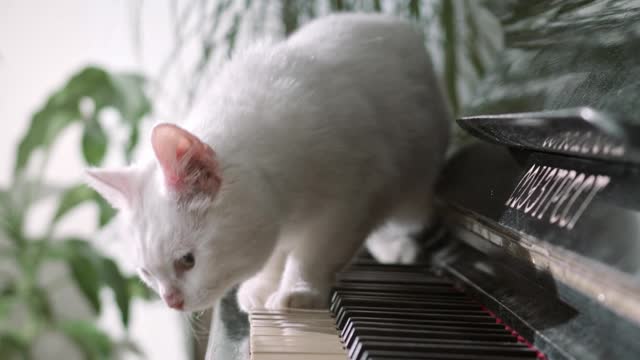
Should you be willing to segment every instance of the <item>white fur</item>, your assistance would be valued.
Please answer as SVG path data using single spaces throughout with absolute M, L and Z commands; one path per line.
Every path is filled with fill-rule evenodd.
M 221 188 L 213 200 L 197 196 L 185 206 L 170 195 L 156 160 L 130 168 L 130 185 L 138 189 L 132 199 L 115 201 L 134 205 L 121 207 L 132 225 L 140 266 L 152 274 L 143 279 L 159 293 L 175 287 L 185 295 L 185 310 L 193 311 L 207 308 L 231 286 L 245 280 L 237 293 L 241 308 L 325 307 L 330 284 L 336 271 L 345 266 L 372 231 L 386 223 L 404 224 L 414 228 L 426 222 L 431 205 L 431 191 L 447 147 L 450 116 L 419 34 L 407 22 L 380 15 L 334 15 L 310 23 L 282 43 L 255 45 L 228 62 L 187 120 L 180 125 L 214 150 L 221 168 Z M 195 254 L 196 266 L 182 277 L 174 274 L 171 263 L 189 250 Z M 107 198 L 114 192 L 95 186 Z

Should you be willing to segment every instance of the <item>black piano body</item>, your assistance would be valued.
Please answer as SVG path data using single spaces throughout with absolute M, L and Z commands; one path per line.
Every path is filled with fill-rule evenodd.
M 494 11 L 504 26 L 506 47 L 496 67 L 486 78 L 458 124 L 480 141 L 463 148 L 450 161 L 443 176 L 439 193 L 451 239 L 462 240 L 461 249 L 435 255 L 443 271 L 459 279 L 489 307 L 494 309 L 550 358 L 601 359 L 634 359 L 640 357 L 640 118 L 640 59 L 636 50 L 640 44 L 640 1 L 505 1 L 495 3 Z
M 438 211 L 444 231 L 428 231 L 419 239 L 425 244 L 421 260 L 434 272 L 451 281 L 509 325 L 550 359 L 640 359 L 640 1 L 553 0 L 539 1 L 517 0 L 487 2 L 503 25 L 505 49 L 495 67 L 487 75 L 457 124 L 473 136 L 449 160 L 438 185 Z M 210 359 L 245 359 L 248 330 L 246 317 L 238 312 L 231 294 L 216 306 L 209 345 Z

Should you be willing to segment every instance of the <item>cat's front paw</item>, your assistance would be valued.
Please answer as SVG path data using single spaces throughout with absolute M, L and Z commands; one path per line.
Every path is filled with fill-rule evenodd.
M 237 298 L 238 304 L 241 310 L 247 313 L 254 309 L 260 309 L 265 308 L 265 304 L 270 295 L 274 292 L 278 284 L 270 281 L 266 281 L 262 279 L 257 278 L 245 281 L 239 288 L 236 296 Z
M 271 294 L 266 302 L 265 307 L 270 310 L 281 310 L 289 308 L 306 309 L 322 309 L 328 307 L 328 290 L 322 290 L 304 286 L 306 287 L 296 287 L 289 289 L 280 289 L 272 294 Z

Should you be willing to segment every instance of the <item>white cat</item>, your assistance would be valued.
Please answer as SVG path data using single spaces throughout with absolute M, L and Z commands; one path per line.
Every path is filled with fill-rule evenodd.
M 121 169 L 89 169 L 89 184 L 120 210 L 130 223 L 142 279 L 165 299 L 170 307 L 191 312 L 207 308 L 229 288 L 243 281 L 238 292 L 239 305 L 246 311 L 254 308 L 325 307 L 334 274 L 349 262 L 356 251 L 376 228 L 391 229 L 420 226 L 427 220 L 431 204 L 432 187 L 444 157 L 449 135 L 450 115 L 419 34 L 408 22 L 381 15 L 335 15 L 311 22 L 283 42 L 254 46 L 228 62 L 189 118 L 180 125 L 156 124 L 150 140 L 156 159 Z

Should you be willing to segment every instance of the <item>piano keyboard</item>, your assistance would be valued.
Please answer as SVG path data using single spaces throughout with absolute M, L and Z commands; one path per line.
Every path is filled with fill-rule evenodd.
M 447 359 L 452 360 L 503 360 L 544 359 L 544 356 L 482 306 L 457 289 L 447 280 L 431 274 L 423 267 L 396 265 L 356 264 L 339 274 L 333 291 L 330 310 L 290 310 L 278 312 L 262 310 L 250 313 L 251 334 L 250 347 L 253 360 L 313 360 L 317 359 L 388 360 L 394 359 L 415 360 Z

